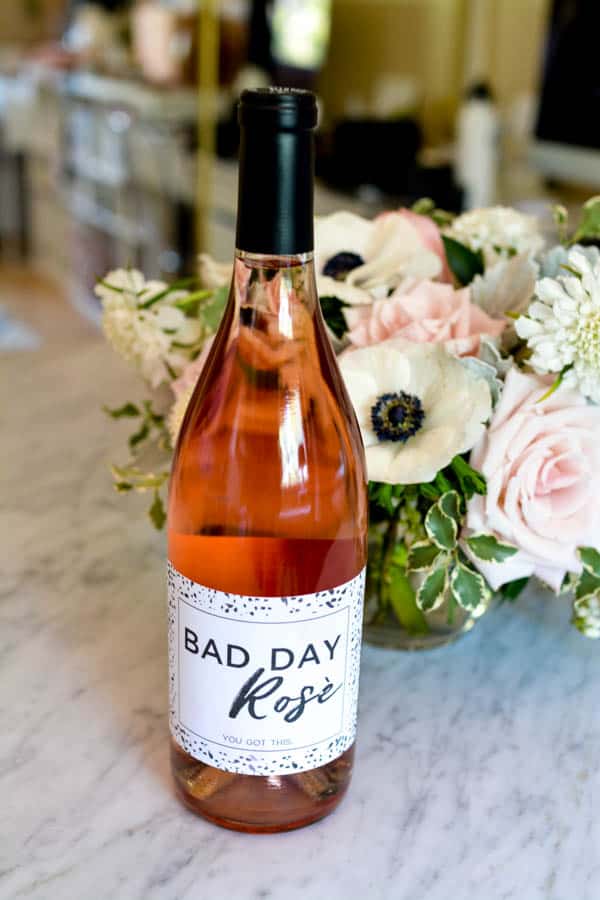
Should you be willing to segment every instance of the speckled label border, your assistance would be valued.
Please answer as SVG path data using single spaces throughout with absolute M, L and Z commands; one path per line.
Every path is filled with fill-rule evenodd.
M 299 773 L 327 764 L 347 750 L 355 741 L 362 625 L 365 569 L 350 581 L 335 588 L 307 595 L 283 597 L 248 597 L 214 590 L 191 581 L 168 563 L 168 607 L 170 728 L 174 739 L 191 757 L 226 771 L 259 776 Z M 273 658 L 271 644 L 293 647 L 294 651 L 280 648 L 275 660 L 282 668 L 293 653 L 296 665 L 285 672 L 286 681 L 281 690 L 297 696 L 299 684 L 309 681 L 329 685 L 330 696 L 306 706 L 302 723 L 284 724 L 268 704 L 278 696 L 260 701 L 258 710 L 263 718 L 249 716 L 249 703 L 234 720 L 231 715 L 232 684 L 238 686 L 260 665 L 261 679 L 280 679 L 281 670 L 269 671 L 265 661 Z M 243 728 L 234 747 L 223 742 L 225 722 Z M 234 668 L 229 670 L 225 653 L 229 641 L 235 649 L 231 651 Z M 298 671 L 304 657 L 299 648 L 308 648 L 303 672 Z M 243 654 L 248 654 L 248 662 L 242 670 Z M 314 664 L 313 655 L 320 655 L 319 665 Z M 333 654 L 334 636 L 340 638 Z M 279 750 L 282 743 L 293 744 Z M 280 707 L 287 697 L 280 697 Z

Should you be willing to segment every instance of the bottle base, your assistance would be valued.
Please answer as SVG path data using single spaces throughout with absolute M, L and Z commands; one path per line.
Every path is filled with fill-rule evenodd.
M 176 786 L 176 794 L 181 803 L 191 812 L 203 819 L 226 830 L 250 834 L 271 834 L 282 833 L 297 830 L 315 824 L 335 811 L 342 799 L 343 795 L 336 798 L 335 803 L 326 809 L 292 822 L 276 824 L 263 824 L 246 822 L 228 818 L 224 818 L 201 809 Z
M 351 776 L 354 751 L 353 747 L 333 762 L 318 769 L 293 775 L 261 777 L 234 774 L 210 767 L 190 757 L 176 743 L 171 742 L 172 768 L 177 796 L 188 810 L 218 826 L 239 832 L 270 834 L 294 830 L 313 824 L 333 812 L 346 794 Z

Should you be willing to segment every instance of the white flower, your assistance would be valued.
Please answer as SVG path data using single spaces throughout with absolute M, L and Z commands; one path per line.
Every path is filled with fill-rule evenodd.
M 172 446 L 175 447 L 179 433 L 189 402 L 194 391 L 194 384 L 190 384 L 186 389 L 179 392 L 176 396 L 167 417 L 167 427 L 171 438 Z
M 493 265 L 501 259 L 525 252 L 535 254 L 543 247 L 544 241 L 539 232 L 536 219 L 511 208 L 499 206 L 472 210 L 457 217 L 446 231 L 446 234 L 475 251 L 482 250 L 486 267 Z
M 525 340 L 532 353 L 527 363 L 538 373 L 561 373 L 567 366 L 572 367 L 563 375 L 566 386 L 578 387 L 582 394 L 595 402 L 600 404 L 600 259 L 593 263 L 578 249 L 573 249 L 568 254 L 567 267 L 557 278 L 543 278 L 536 284 L 536 295 L 527 312 L 515 322 L 517 334 Z
M 230 283 L 232 275 L 232 267 L 231 263 L 220 263 L 215 260 L 208 254 L 199 254 L 198 260 L 200 280 L 203 287 L 207 289 L 218 288 Z
M 171 292 L 160 298 L 160 294 L 168 290 L 165 283 L 158 281 L 146 282 L 142 274 L 135 270 L 118 270 L 109 273 L 96 288 L 96 293 L 102 302 L 103 310 L 102 326 L 107 338 L 117 352 L 137 367 L 153 389 L 177 376 L 199 348 L 205 335 L 202 323 L 197 319 L 187 317 L 184 312 L 172 304 L 185 296 L 185 292 Z M 155 297 L 159 297 L 155 302 L 145 305 Z
M 529 253 L 521 253 L 509 259 L 500 261 L 488 268 L 483 275 L 477 275 L 470 286 L 472 301 L 491 316 L 497 319 L 507 313 L 521 313 L 525 311 L 532 299 L 538 274 L 538 268 Z
M 443 268 L 439 255 L 426 248 L 417 230 L 406 217 L 399 213 L 389 213 L 371 221 L 349 212 L 342 211 L 315 220 L 315 261 L 319 297 L 334 296 L 350 304 L 370 304 L 376 299 L 384 298 L 406 278 L 432 279 L 438 276 Z
M 338 360 L 357 415 L 366 450 L 369 479 L 396 484 L 428 482 L 458 454 L 469 451 L 483 434 L 491 411 L 490 390 L 486 382 L 471 373 L 439 344 L 418 344 L 394 338 L 380 344 L 346 352 Z

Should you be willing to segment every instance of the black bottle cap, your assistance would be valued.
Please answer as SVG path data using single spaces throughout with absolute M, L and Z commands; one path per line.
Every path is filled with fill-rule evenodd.
M 238 211 L 236 246 L 239 250 L 276 256 L 301 254 L 313 250 L 314 137 L 313 132 L 317 122 L 317 100 L 311 92 L 288 88 L 270 88 L 244 91 L 240 99 L 238 115 L 241 130 Z

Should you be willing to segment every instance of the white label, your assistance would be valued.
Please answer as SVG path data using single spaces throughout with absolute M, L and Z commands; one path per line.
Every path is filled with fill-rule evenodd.
M 251 775 L 291 774 L 314 769 L 338 758 L 355 740 L 365 571 L 337 588 L 301 596 L 281 597 L 247 597 L 207 588 L 186 578 L 168 564 L 169 619 L 170 725 L 174 740 L 192 757 L 222 770 Z

